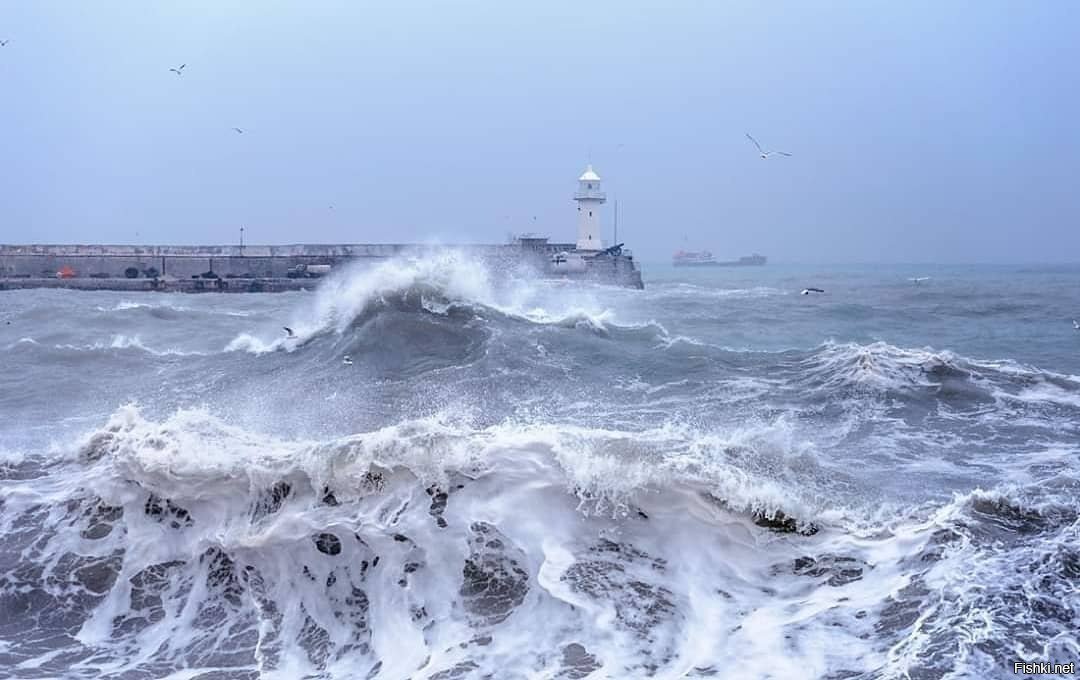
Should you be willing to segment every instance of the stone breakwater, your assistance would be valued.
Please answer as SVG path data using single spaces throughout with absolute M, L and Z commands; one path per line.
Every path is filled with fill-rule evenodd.
M 525 268 L 541 276 L 586 280 L 642 289 L 641 273 L 630 255 L 600 255 L 588 258 L 584 271 L 561 272 L 551 263 L 554 254 L 575 249 L 573 245 L 541 241 L 524 244 L 440 246 L 405 244 L 321 244 L 226 246 L 39 245 L 0 245 L 0 290 L 43 287 L 96 290 L 203 292 L 273 292 L 314 287 L 316 280 L 297 270 L 329 266 L 331 270 L 355 261 L 377 261 L 400 256 L 422 256 L 448 249 L 463 251 L 497 271 Z

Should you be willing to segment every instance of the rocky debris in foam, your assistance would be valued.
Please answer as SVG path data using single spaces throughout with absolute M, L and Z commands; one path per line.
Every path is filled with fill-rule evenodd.
M 813 523 L 801 523 L 795 518 L 790 516 L 779 510 L 771 512 L 757 511 L 752 513 L 752 520 L 755 525 L 781 533 L 795 533 L 805 536 L 812 536 L 820 531 Z
M 947 677 L 960 652 L 957 638 L 953 635 L 931 634 L 941 621 L 942 612 L 935 602 L 939 596 L 931 593 L 922 575 L 917 575 L 904 587 L 886 599 L 873 630 L 882 636 L 899 640 L 893 651 L 909 658 L 905 670 L 906 677 L 915 678 L 942 678 Z
M 317 623 L 304 609 L 301 604 L 301 609 L 304 615 L 304 622 L 296 641 L 298 645 L 306 654 L 312 666 L 320 671 L 325 669 L 333 650 L 332 640 L 328 631 Z
M 423 561 L 408 560 L 404 562 L 402 570 L 402 575 L 397 582 L 398 585 L 402 587 L 407 587 L 410 575 L 416 572 L 424 566 Z
M 132 641 L 140 632 L 174 614 L 176 606 L 191 612 L 190 625 L 192 632 L 184 646 L 184 663 L 196 666 L 215 666 L 229 668 L 248 666 L 255 662 L 255 650 L 260 644 L 260 632 L 258 628 L 259 608 L 251 608 L 251 600 L 244 597 L 254 568 L 249 568 L 241 575 L 234 560 L 219 547 L 211 547 L 204 551 L 195 562 L 177 560 L 150 565 L 129 578 L 129 612 L 113 619 L 113 637 Z M 171 667 L 157 664 L 155 674 L 164 673 Z M 195 587 L 199 579 L 205 587 Z M 258 593 L 253 600 L 260 602 Z M 192 602 L 193 594 L 199 598 Z
M 99 559 L 82 557 L 74 558 L 80 563 L 86 563 L 74 569 L 74 580 L 88 592 L 94 595 L 103 595 L 109 591 L 116 582 L 122 563 L 122 551 L 116 551 L 111 556 Z
M 670 662 L 677 653 L 672 638 L 659 632 L 681 628 L 681 618 L 674 593 L 661 583 L 666 569 L 666 562 L 628 544 L 602 540 L 565 571 L 561 579 L 577 592 L 587 595 L 605 606 L 614 607 L 616 625 L 640 640 L 649 657 L 639 666 L 627 666 L 627 675 L 652 675 L 660 667 Z
M 875 631 L 879 633 L 895 633 L 905 630 L 914 624 L 918 619 L 930 594 L 922 576 L 916 576 L 908 584 L 886 599 L 886 603 L 879 614 L 878 620 L 875 624 Z
M 436 519 L 437 525 L 441 528 L 447 528 L 447 522 L 443 516 L 448 502 L 448 493 L 439 489 L 438 486 L 427 487 L 426 492 L 432 499 L 429 514 Z
M 472 677 L 475 670 L 479 668 L 477 664 L 471 661 L 463 661 L 448 669 L 433 674 L 429 676 L 429 680 L 456 680 L 460 678 Z
M 389 473 L 384 474 L 384 471 L 373 465 L 371 469 L 364 474 L 361 481 L 361 485 L 364 491 L 370 493 L 381 493 L 385 484 L 385 480 Z
M 31 562 L 19 561 L 18 566 L 0 575 L 0 638 L 7 643 L 0 646 L 0 668 L 16 668 L 18 664 L 30 658 L 41 657 L 44 661 L 30 672 L 33 677 L 59 677 L 68 673 L 72 666 L 91 654 L 75 637 L 85 621 L 87 614 L 99 604 L 114 585 L 123 561 L 121 550 L 102 556 L 86 556 L 68 552 L 46 564 L 36 546 L 30 554 L 34 557 Z
M 144 511 L 146 515 L 153 518 L 162 523 L 167 522 L 171 528 L 176 529 L 190 526 L 194 523 L 189 513 L 186 509 L 174 504 L 170 499 L 164 499 L 154 494 L 150 494 L 144 506 Z
M 185 563 L 182 559 L 149 565 L 129 578 L 130 589 L 129 612 L 113 619 L 113 637 L 125 637 L 139 632 L 165 618 L 164 598 L 169 588 L 181 586 L 177 577 Z
M 0 462 L 0 480 L 23 481 L 37 479 L 48 474 L 48 464 L 44 465 L 37 461 L 30 459 L 26 459 L 18 462 L 6 461 Z M 0 499 L 0 509 L 3 509 L 3 501 Z
M 955 530 L 948 528 L 942 528 L 933 532 L 924 549 L 918 556 L 918 561 L 925 563 L 932 563 L 937 562 L 944 558 L 949 547 L 955 545 L 964 538 Z
M 258 623 L 256 614 L 251 607 L 235 561 L 222 548 L 210 547 L 200 557 L 198 563 L 205 572 L 205 588 L 198 603 L 191 627 L 197 632 L 186 646 L 185 657 L 191 665 L 198 667 L 250 667 L 255 661 L 255 651 L 259 641 Z
M 108 431 L 95 433 L 81 446 L 78 452 L 79 457 L 86 462 L 93 462 L 98 460 L 104 456 L 112 447 L 115 443 L 116 437 L 115 433 L 119 431 L 119 427 L 111 427 Z
M 225 551 L 217 547 L 210 547 L 200 557 L 199 563 L 206 566 L 207 574 L 207 584 L 208 588 L 221 594 L 222 598 L 235 607 L 239 607 L 242 603 L 244 588 L 239 579 L 235 562 Z
M 327 486 L 323 488 L 321 499 L 321 503 L 328 506 L 335 507 L 339 505 L 339 502 L 332 490 Z
M 314 587 L 322 591 L 315 598 L 328 602 L 337 625 L 331 627 L 335 632 L 335 639 L 340 640 L 340 631 L 349 631 L 348 639 L 331 650 L 333 658 L 340 658 L 353 652 L 366 656 L 370 651 L 371 634 L 369 616 L 370 601 L 365 588 L 366 577 L 372 564 L 377 564 L 379 560 L 359 535 L 354 535 L 357 541 L 344 543 L 335 533 L 323 532 L 313 537 L 318 551 L 331 556 L 343 555 L 344 559 L 329 561 L 320 561 L 304 567 L 304 572 Z M 306 621 L 304 625 L 309 634 L 309 642 L 314 650 L 319 650 L 320 628 L 312 618 L 311 627 Z M 321 658 L 321 652 L 312 658 Z
M 556 677 L 576 680 L 587 676 L 601 667 L 595 656 L 589 653 L 583 645 L 575 642 L 565 645 L 562 649 L 562 668 Z
M 529 574 L 522 566 L 524 555 L 492 525 L 477 521 L 471 526 L 470 551 L 462 570 L 463 581 L 459 590 L 465 609 L 485 625 L 495 625 L 505 620 L 523 602 L 528 591 Z
M 253 521 L 278 512 L 285 502 L 292 495 L 292 486 L 287 482 L 283 481 L 279 481 L 271 487 L 259 493 L 252 514 Z
M 316 535 L 313 539 L 317 550 L 321 553 L 331 556 L 335 556 L 341 554 L 342 546 L 340 539 L 332 533 L 324 532 Z
M 801 521 L 778 509 L 767 510 L 763 509 L 756 509 L 749 513 L 750 519 L 756 525 L 780 533 L 795 533 L 805 536 L 813 536 L 820 530 L 815 524 Z M 732 512 L 738 512 L 724 499 L 709 493 L 705 493 L 704 498 L 718 506 Z
M 834 587 L 843 586 L 861 579 L 865 570 L 873 567 L 855 558 L 841 555 L 824 554 L 816 557 L 804 556 L 795 559 L 790 568 L 792 574 L 817 578 L 827 577 L 824 584 Z M 783 573 L 789 568 L 779 565 L 773 568 L 773 574 Z
M 1075 509 L 1057 505 L 1053 505 L 1038 509 L 1024 507 L 1003 497 L 974 496 L 969 503 L 970 514 L 975 521 L 958 523 L 961 528 L 965 529 L 973 536 L 985 541 L 1007 538 L 1014 539 L 1019 536 L 1039 534 L 1044 531 L 1075 522 L 1079 518 Z
M 249 564 L 243 571 L 241 577 L 243 582 L 254 600 L 258 618 L 260 622 L 260 630 L 258 646 L 260 665 L 263 670 L 269 671 L 278 668 L 283 648 L 282 631 L 284 616 L 277 604 L 269 594 L 269 589 L 263 576 L 255 566 Z
M 264 620 L 273 626 L 273 648 L 276 660 L 283 644 L 280 638 L 282 630 L 300 630 L 293 642 L 305 653 L 313 667 L 322 671 L 335 660 L 354 653 L 364 656 L 370 654 L 369 598 L 364 588 L 365 578 L 371 562 L 379 562 L 365 542 L 357 534 L 355 542 L 343 543 L 337 535 L 328 531 L 312 536 L 315 549 L 322 554 L 333 556 L 344 555 L 346 559 L 330 561 L 316 560 L 302 567 L 302 573 L 308 583 L 297 595 L 300 601 L 299 612 L 293 611 L 289 617 L 303 616 L 303 621 L 287 621 L 282 609 L 265 595 L 266 588 L 257 572 L 251 574 L 252 589 Z M 329 623 L 324 617 L 313 616 L 312 611 L 321 614 L 326 611 L 332 614 L 334 621 Z M 311 601 L 329 605 L 329 610 L 319 603 L 307 609 Z M 347 640 L 341 643 L 341 632 L 348 632 Z
M 370 600 L 365 590 L 357 584 L 353 582 L 347 569 L 339 569 L 334 571 L 334 576 L 340 575 L 332 581 L 327 582 L 327 599 L 333 608 L 333 615 L 340 630 L 349 632 L 348 641 L 337 650 L 336 655 L 340 657 L 355 652 L 364 655 L 369 654 L 371 634 L 369 618 Z
M 592 550 L 594 553 L 609 553 L 614 554 L 629 561 L 639 561 L 649 565 L 652 570 L 663 572 L 667 567 L 667 561 L 663 558 L 653 558 L 645 552 L 638 549 L 631 545 L 622 543 L 618 543 L 605 538 L 602 538 Z
M 123 507 L 106 505 L 100 498 L 94 498 L 83 511 L 82 517 L 86 524 L 80 533 L 83 538 L 91 540 L 98 540 L 106 537 L 111 533 L 115 525 L 123 516 Z

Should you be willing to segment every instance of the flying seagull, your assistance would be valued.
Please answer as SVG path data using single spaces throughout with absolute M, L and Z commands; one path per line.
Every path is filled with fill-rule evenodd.
M 0 47 L 6 47 L 6 46 L 10 41 L 10 39 L 6 40 L 0 40 Z
M 287 337 L 291 337 L 289 338 L 295 337 L 295 334 L 293 330 L 289 327 L 283 327 L 284 331 L 287 333 Z
M 928 281 L 931 277 L 925 276 L 927 277 L 919 277 L 909 278 L 908 280 L 916 284 L 917 285 L 924 281 Z
M 814 293 L 822 293 L 826 292 L 823 289 L 811 287 L 809 287 L 802 290 L 801 293 L 803 295 L 808 295 L 813 292 Z
M 169 71 L 174 73 L 179 76 L 182 75 L 183 69 L 185 68 L 186 64 L 186 63 L 181 65 L 177 68 L 170 68 Z
M 1073 321 L 1074 329 L 1079 330 L 1080 330 L 1080 323 L 1078 323 L 1078 321 L 1074 319 Z
M 353 365 L 353 361 L 349 355 L 345 355 L 343 359 L 343 363 L 345 366 L 349 366 Z
M 233 127 L 232 129 L 239 134 L 243 134 L 244 132 L 244 130 L 240 128 L 236 127 Z
M 746 136 L 755 146 L 758 150 L 762 159 L 766 159 L 772 155 L 777 154 L 790 157 L 793 154 L 781 151 L 766 151 L 761 146 L 748 132 Z

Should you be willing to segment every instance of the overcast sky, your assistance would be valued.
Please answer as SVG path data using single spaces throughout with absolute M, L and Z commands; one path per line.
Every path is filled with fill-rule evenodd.
M 677 248 L 707 248 L 723 258 L 761 251 L 777 261 L 1057 262 L 1080 261 L 1080 3 L 1063 0 L 1032 2 L 620 2 L 548 0 L 533 2 L 296 1 L 96 2 L 0 0 L 0 101 L 0 242 L 235 243 L 242 225 L 247 243 L 422 241 L 502 242 L 508 232 L 536 231 L 564 241 L 576 238 L 575 180 L 590 160 L 606 183 L 605 236 L 611 238 L 613 198 L 620 202 L 619 236 L 644 260 L 664 260 Z M 795 154 L 762 161 L 744 135 L 749 132 L 768 146 Z M 187 63 L 179 78 L 168 69 Z

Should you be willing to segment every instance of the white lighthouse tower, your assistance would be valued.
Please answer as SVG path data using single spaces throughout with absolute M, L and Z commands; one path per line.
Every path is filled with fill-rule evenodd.
M 601 237 L 600 215 L 599 208 L 606 200 L 606 195 L 600 188 L 601 179 L 589 164 L 586 170 L 579 178 L 579 186 L 577 191 L 574 195 L 574 199 L 578 204 L 578 231 L 577 250 L 584 251 L 598 251 L 603 249 Z

